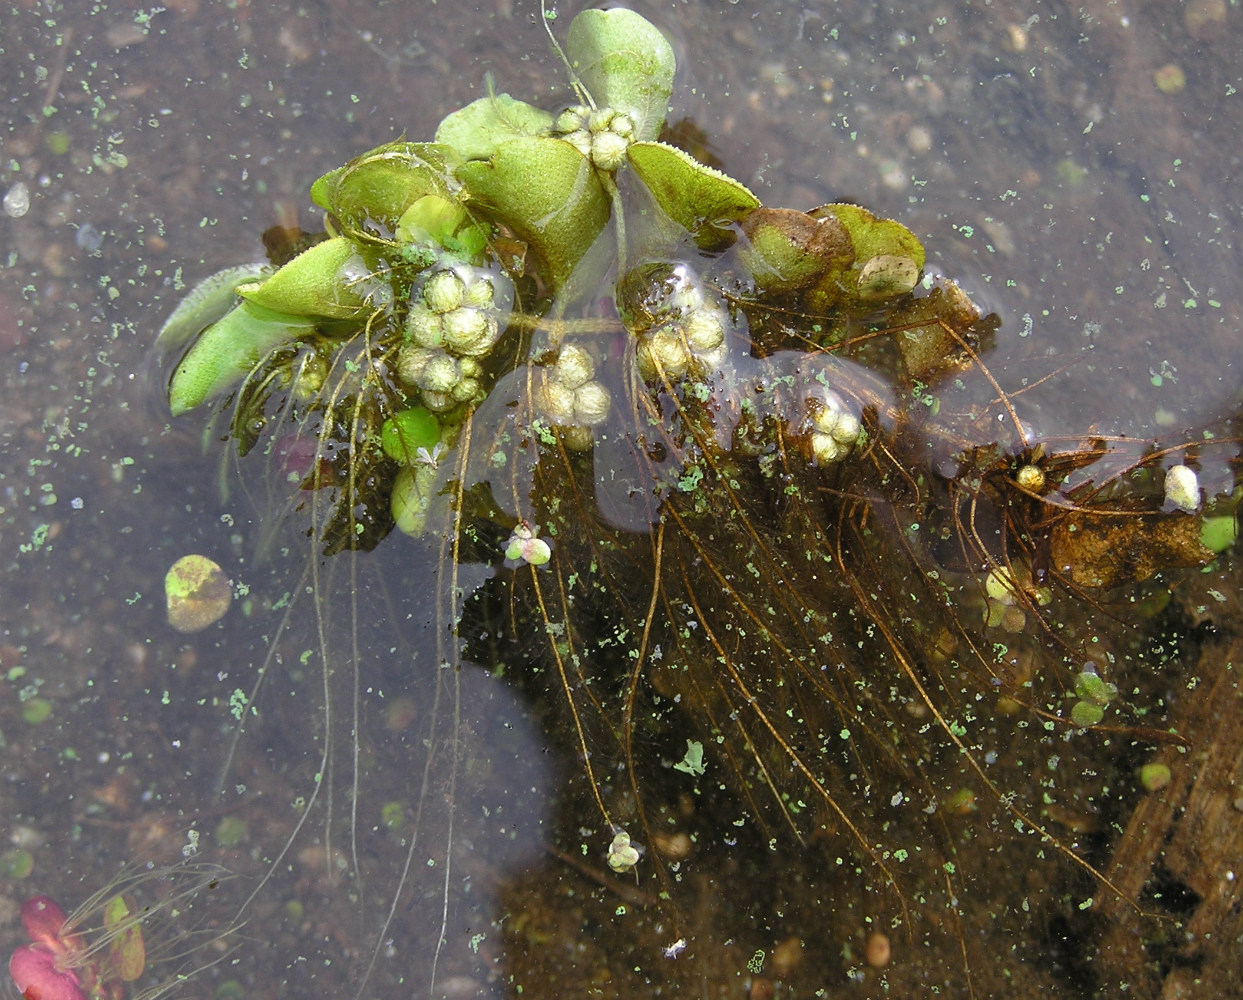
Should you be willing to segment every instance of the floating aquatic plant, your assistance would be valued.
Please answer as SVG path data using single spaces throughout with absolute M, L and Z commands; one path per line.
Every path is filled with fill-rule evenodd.
M 227 928 L 189 927 L 188 919 L 193 907 L 205 905 L 209 894 L 229 875 L 225 870 L 209 865 L 184 864 L 175 866 L 127 869 L 70 914 L 45 894 L 33 896 L 21 905 L 21 921 L 29 942 L 18 946 L 9 958 L 9 977 L 25 1000 L 124 1000 L 130 985 L 142 979 L 152 964 L 167 978 L 140 994 L 147 1000 L 166 994 L 226 954 Z M 217 956 L 206 960 L 195 952 L 207 945 L 222 945 Z M 150 899 L 141 897 L 154 889 L 159 893 Z
M 172 414 L 206 410 L 242 460 L 263 466 L 283 509 L 307 508 L 313 541 L 327 555 L 374 549 L 393 533 L 438 572 L 436 609 L 452 636 L 434 658 L 501 669 L 542 705 L 580 763 L 579 797 L 596 816 L 575 812 L 563 828 L 599 827 L 592 847 L 600 866 L 624 873 L 649 866 L 669 899 L 676 938 L 695 938 L 677 904 L 677 801 L 692 788 L 695 814 L 756 830 L 759 841 L 823 850 L 893 896 L 897 923 L 912 922 L 908 882 L 955 910 L 954 824 L 983 802 L 1097 877 L 1085 855 L 1057 837 L 1038 793 L 998 787 L 987 766 L 1003 719 L 1085 743 L 1136 685 L 1121 675 L 1140 655 L 1114 601 L 1156 575 L 1210 561 L 1201 533 L 1234 513 L 1233 482 L 1197 479 L 1199 456 L 1226 438 L 1162 446 L 1087 432 L 1077 439 L 1042 439 L 1023 416 L 1023 398 L 984 362 L 1000 321 L 979 309 L 952 276 L 926 272 L 924 246 L 906 226 L 849 203 L 797 210 L 765 206 L 742 184 L 662 139 L 674 74 L 674 53 L 657 28 L 619 7 L 579 14 L 565 42 L 574 96 L 548 110 L 494 93 L 446 116 L 430 142 L 394 141 L 362 154 L 311 185 L 325 228 L 289 260 L 222 271 L 195 289 L 160 332 Z M 901 833 L 920 826 L 937 832 L 920 850 L 935 878 L 909 873 Z M 938 405 L 943 388 L 970 383 L 982 387 L 981 401 L 956 411 Z

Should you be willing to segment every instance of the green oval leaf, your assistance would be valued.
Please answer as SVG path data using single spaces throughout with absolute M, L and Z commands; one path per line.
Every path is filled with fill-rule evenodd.
M 230 391 L 272 350 L 315 331 L 316 325 L 313 319 L 280 313 L 243 301 L 221 319 L 204 330 L 175 369 L 170 380 L 168 398 L 173 416 L 180 415 Z
M 333 237 L 304 251 L 264 280 L 242 283 L 236 292 L 248 301 L 266 308 L 289 314 L 337 319 L 357 318 L 370 311 L 387 306 L 392 298 L 391 286 L 377 276 L 375 264 L 364 257 L 361 246 L 347 237 Z
M 262 262 L 227 268 L 217 272 L 195 285 L 169 316 L 158 335 L 155 347 L 162 352 L 174 352 L 182 349 L 208 326 L 223 317 L 237 302 L 236 289 L 239 285 L 261 279 L 268 270 Z
M 448 195 L 451 172 L 456 163 L 457 156 L 450 147 L 438 144 L 399 141 L 380 146 L 352 160 L 347 164 L 320 177 L 311 187 L 312 200 L 333 215 L 347 234 L 356 238 L 382 240 L 394 229 L 402 214 L 419 198 L 428 194 Z
M 512 140 L 500 146 L 489 160 L 463 163 L 457 174 L 466 188 L 470 201 L 512 229 L 538 256 L 544 267 L 544 278 L 556 288 L 565 282 L 603 229 L 610 215 L 610 202 L 586 157 L 576 148 L 564 140 L 545 136 Z
M 635 137 L 641 140 L 654 139 L 661 133 L 668 110 L 676 64 L 672 47 L 659 29 L 638 14 L 625 8 L 584 10 L 574 19 L 568 33 L 566 49 L 571 67 L 599 107 L 627 113 L 635 122 Z
M 381 445 L 384 452 L 394 460 L 413 466 L 418 462 L 419 449 L 430 451 L 440 440 L 440 425 L 428 409 L 420 406 L 399 412 L 384 422 L 381 429 Z
M 435 472 L 428 466 L 407 467 L 400 471 L 395 480 L 390 495 L 390 508 L 396 527 L 405 534 L 417 537 L 424 531 L 435 488 Z
M 1075 692 L 1079 699 L 1104 707 L 1108 705 L 1117 694 L 1116 686 L 1100 677 L 1094 670 L 1084 670 L 1077 675 L 1074 682 Z
M 124 982 L 133 982 L 140 978 L 145 970 L 146 956 L 142 927 L 138 917 L 134 915 L 123 897 L 118 895 L 109 900 L 104 909 L 104 923 L 106 932 L 111 936 L 109 947 L 109 963 L 114 976 Z
M 700 163 L 683 151 L 664 143 L 654 142 L 635 142 L 629 148 L 628 153 L 631 165 L 638 177 L 651 192 L 663 212 L 684 229 L 693 234 L 700 249 L 719 249 L 734 241 L 733 227 L 760 205 L 758 198 L 743 185 L 726 174 Z
M 549 113 L 505 94 L 482 97 L 443 119 L 436 131 L 436 142 L 451 147 L 462 160 L 481 160 L 490 158 L 500 145 L 517 138 L 532 137 L 548 131 L 553 123 L 553 116 Z
M 1229 514 L 1221 516 L 1202 518 L 1200 536 L 1201 544 L 1214 553 L 1221 553 L 1234 544 L 1238 537 L 1239 531 L 1238 521 L 1236 515 Z
M 1092 702 L 1086 701 L 1077 701 L 1072 708 L 1071 717 L 1073 724 L 1081 728 L 1090 728 L 1100 723 L 1104 717 L 1104 708 Z

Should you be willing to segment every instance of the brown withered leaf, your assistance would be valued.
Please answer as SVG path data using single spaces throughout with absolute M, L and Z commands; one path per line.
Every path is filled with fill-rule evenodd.
M 926 294 L 917 294 L 892 312 L 888 322 L 897 330 L 895 339 L 908 376 L 931 383 L 953 372 L 964 370 L 973 363 L 968 347 L 979 354 L 990 348 L 1001 319 L 994 314 L 983 315 L 962 288 L 951 279 L 937 276 Z
M 1194 567 L 1208 564 L 1213 554 L 1200 543 L 1200 522 L 1197 517 L 1179 514 L 1146 514 L 1118 517 L 1076 512 L 1059 521 L 1051 533 L 1051 553 L 1054 567 L 1078 586 L 1107 589 L 1148 579 L 1161 570 Z

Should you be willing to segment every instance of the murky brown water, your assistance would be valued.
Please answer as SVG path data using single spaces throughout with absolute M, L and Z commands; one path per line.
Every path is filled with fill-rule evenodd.
M 0 922 L 17 941 L 15 903 L 40 890 L 72 906 L 133 857 L 174 862 L 188 847 L 247 876 L 222 890 L 221 921 L 277 859 L 276 876 L 255 899 L 237 956 L 184 989 L 206 997 L 233 979 L 251 996 L 351 995 L 376 955 L 363 995 L 510 995 L 514 977 L 529 995 L 782 995 L 870 995 L 927 984 L 991 995 L 996 981 L 981 957 L 995 954 L 1015 993 L 1092 991 L 1070 922 L 1092 882 L 961 843 L 974 912 L 930 915 L 916 940 L 894 931 L 894 960 L 883 975 L 859 961 L 868 930 L 895 920 L 895 903 L 790 846 L 689 862 L 679 927 L 626 919 L 651 904 L 652 884 L 617 883 L 594 856 L 556 856 L 547 849 L 559 802 L 573 801 L 577 767 L 528 701 L 482 669 L 407 677 L 411 657 L 438 659 L 421 588 L 430 554 L 404 541 L 308 580 L 282 537 L 264 550 L 253 501 L 236 490 L 222 499 L 216 465 L 201 456 L 197 419 L 168 423 L 146 362 L 155 331 L 185 286 L 221 267 L 261 256 L 258 233 L 276 221 L 316 223 L 305 190 L 317 175 L 395 135 L 428 136 L 444 113 L 483 93 L 483 80 L 537 103 L 558 100 L 565 86 L 531 3 L 307 3 L 292 11 L 265 4 L 179 0 L 159 10 L 112 2 L 84 7 L 8 0 L 0 34 L 0 91 L 4 98 L 0 190 L 17 217 L 0 216 L 0 656 L 8 680 L 0 708 L 1 828 L 36 859 L 30 878 L 0 884 Z M 1239 270 L 1240 11 L 1208 2 L 1111 6 L 921 4 L 898 10 L 816 2 L 791 5 L 699 1 L 634 5 L 675 37 L 680 67 L 671 118 L 692 117 L 730 171 L 769 204 L 799 207 L 852 198 L 913 228 L 935 262 L 1004 319 L 988 363 L 1016 396 L 1019 414 L 1040 438 L 1077 440 L 1091 432 L 1170 442 L 1238 413 L 1243 386 Z M 167 565 L 190 550 L 213 555 L 247 591 L 220 627 L 187 639 L 166 627 L 160 585 Z M 265 661 L 262 718 L 238 744 L 222 795 L 213 794 L 235 732 L 235 691 L 249 695 Z M 339 599 L 325 627 L 341 660 L 326 689 L 308 587 L 317 583 Z M 976 378 L 941 400 L 951 410 L 991 398 L 993 388 Z M 357 712 L 364 792 L 353 802 L 350 733 Z M 1230 481 L 1221 451 L 1201 471 L 1211 494 Z M 1186 75 L 1183 87 L 1159 89 L 1153 74 L 1173 64 Z M 455 770 L 440 766 L 452 738 L 472 748 Z M 246 820 L 238 843 L 222 845 L 225 818 Z M 689 930 L 690 946 L 676 960 L 661 952 Z M 287 854 L 304 798 L 318 798 Z M 326 728 L 318 720 L 326 696 L 340 716 Z M 390 914 L 391 890 L 408 865 L 411 873 Z M 557 5 L 559 30 L 579 7 Z

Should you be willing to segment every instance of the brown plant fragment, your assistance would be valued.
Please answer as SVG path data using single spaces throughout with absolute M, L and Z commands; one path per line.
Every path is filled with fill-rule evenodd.
M 1192 515 L 1146 514 L 1112 517 L 1082 512 L 1068 515 L 1054 526 L 1051 537 L 1052 564 L 1077 586 L 1108 589 L 1128 583 L 1145 581 L 1161 570 L 1202 566 L 1212 560 L 1212 553 L 1200 543 L 1200 520 Z

